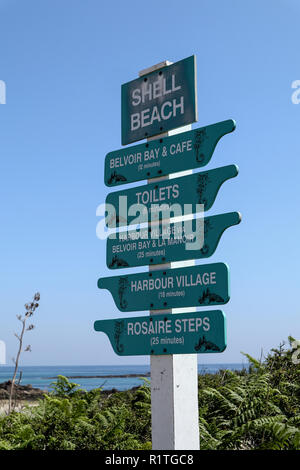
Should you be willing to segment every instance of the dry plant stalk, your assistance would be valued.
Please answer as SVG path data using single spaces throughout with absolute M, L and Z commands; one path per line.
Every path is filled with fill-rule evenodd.
M 40 294 L 36 293 L 33 298 L 32 302 L 25 304 L 26 313 L 22 316 L 23 315 L 17 315 L 17 319 L 22 323 L 22 329 L 20 335 L 15 333 L 15 335 L 19 341 L 19 346 L 17 354 L 16 359 L 13 359 L 15 366 L 14 372 L 11 385 L 9 400 L 9 406 L 8 413 L 12 412 L 12 403 L 14 387 L 18 370 L 20 356 L 22 351 L 23 346 L 23 342 L 25 331 L 29 331 L 34 329 L 34 325 L 30 324 L 26 329 L 26 324 L 30 317 L 32 317 L 35 311 L 39 306 L 38 302 L 40 299 Z M 31 346 L 29 344 L 23 351 L 31 351 Z

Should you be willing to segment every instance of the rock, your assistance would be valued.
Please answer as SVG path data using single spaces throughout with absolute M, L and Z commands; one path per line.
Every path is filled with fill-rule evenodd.
M 22 385 L 14 384 L 14 397 L 21 400 L 35 400 L 42 397 L 46 392 L 38 388 L 33 388 L 32 385 Z M 12 381 L 10 380 L 0 384 L 0 399 L 8 399 L 10 394 Z
M 1 389 L 0 390 L 0 400 L 2 399 L 7 400 L 9 397 L 9 392 L 7 390 Z

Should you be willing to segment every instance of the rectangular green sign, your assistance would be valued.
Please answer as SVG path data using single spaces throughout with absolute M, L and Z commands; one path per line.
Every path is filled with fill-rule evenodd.
M 111 193 L 106 197 L 107 213 L 106 224 L 110 227 L 126 226 L 130 224 L 144 223 L 150 221 L 154 222 L 164 218 L 168 218 L 175 216 L 186 215 L 209 210 L 212 206 L 214 202 L 220 187 L 227 180 L 238 175 L 238 168 L 235 164 L 227 166 L 218 168 L 204 172 L 201 172 L 190 175 L 128 189 Z M 169 217 L 163 215 L 168 208 L 171 208 Z
M 152 271 L 152 272 L 134 274 L 130 275 L 101 278 L 98 281 L 98 288 L 109 290 L 118 309 L 124 312 L 144 310 L 151 310 L 213 305 L 224 304 L 229 301 L 229 269 L 227 265 L 223 263 L 215 263 L 213 264 L 203 265 L 181 268 Z
M 108 268 L 114 269 L 148 265 L 153 265 L 176 261 L 180 261 L 192 259 L 206 258 L 212 255 L 216 249 L 222 234 L 227 228 L 233 225 L 237 225 L 241 220 L 241 215 L 237 212 L 233 212 L 186 221 L 168 225 L 164 224 L 160 224 L 156 227 L 140 229 L 126 232 L 117 232 L 109 236 L 107 240 L 107 252 L 106 262 Z
M 105 185 L 112 186 L 139 181 L 191 169 L 199 168 L 204 166 L 209 163 L 217 144 L 221 137 L 233 131 L 236 125 L 234 120 L 231 119 L 221 122 L 171 136 L 162 138 L 145 143 L 110 152 L 106 155 L 105 162 Z
M 197 118 L 196 85 L 196 59 L 194 55 L 173 64 L 159 69 L 122 85 L 121 92 L 122 145 L 124 145 L 156 135 L 181 126 L 195 122 Z
M 94 330 L 103 332 L 107 335 L 116 354 L 121 356 L 142 355 L 190 354 L 195 353 L 199 354 L 206 353 L 220 353 L 224 351 L 226 347 L 226 318 L 224 314 L 221 310 L 210 310 L 210 311 L 190 313 L 176 314 L 151 315 L 147 317 L 136 317 L 120 319 L 106 320 L 99 320 L 94 323 Z

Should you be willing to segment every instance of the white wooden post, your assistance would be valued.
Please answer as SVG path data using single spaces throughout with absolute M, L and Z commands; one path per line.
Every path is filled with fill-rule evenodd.
M 163 355 L 151 356 L 150 360 L 151 372 L 151 399 L 152 421 L 152 450 L 199 450 L 200 446 L 199 436 L 198 411 L 198 377 L 197 354 L 178 355 Z M 149 270 L 190 266 L 195 264 L 194 260 L 190 261 L 176 262 L 150 266 Z M 191 124 L 153 137 L 148 141 L 191 130 Z M 151 315 L 166 313 L 181 313 L 197 310 L 193 308 L 162 310 L 149 311 Z M 165 61 L 139 72 L 140 77 L 171 64 L 171 62 Z M 147 180 L 151 183 L 193 173 L 192 170 Z

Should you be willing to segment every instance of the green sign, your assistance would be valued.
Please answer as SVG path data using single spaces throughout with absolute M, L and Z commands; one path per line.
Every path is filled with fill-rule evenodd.
M 227 213 L 184 222 L 184 221 L 169 225 L 161 224 L 157 227 L 140 229 L 126 232 L 121 232 L 110 235 L 107 240 L 107 256 L 106 260 L 108 268 L 113 269 L 149 265 L 154 265 L 168 262 L 210 257 L 216 249 L 222 234 L 228 227 L 239 224 L 241 220 L 241 215 L 237 212 Z
M 235 121 L 230 119 L 225 121 L 160 139 L 110 152 L 106 155 L 105 162 L 105 185 L 112 186 L 148 179 L 190 169 L 200 168 L 206 165 L 210 160 L 217 144 L 221 137 L 235 130 Z
M 226 264 L 222 263 L 213 263 L 215 264 L 202 265 L 189 267 L 154 271 L 147 273 L 140 273 L 131 275 L 102 278 L 98 279 L 98 288 L 109 290 L 118 309 L 125 312 L 132 311 L 176 308 L 224 304 L 229 301 L 229 270 Z
M 196 60 L 195 55 L 187 58 L 168 66 L 161 68 L 139 78 L 122 85 L 121 94 L 121 102 L 122 108 L 121 112 L 122 126 L 122 144 L 124 145 L 156 135 L 181 126 L 195 122 L 197 119 L 196 96 Z
M 190 354 L 193 353 L 220 353 L 224 351 L 226 347 L 226 319 L 224 313 L 219 310 L 210 310 L 212 311 L 178 314 L 174 314 L 154 315 L 146 317 L 134 317 L 130 318 L 96 321 L 94 324 L 94 330 L 103 332 L 107 335 L 116 354 L 121 356 L 142 355 Z
M 238 175 L 238 168 L 235 164 L 203 172 L 137 187 L 131 189 L 110 193 L 106 199 L 106 204 L 111 206 L 111 210 L 108 209 L 109 216 L 105 220 L 109 227 L 126 226 L 134 222 L 139 214 L 139 223 L 147 222 L 151 220 L 153 222 L 166 217 L 162 217 L 162 213 L 169 207 L 171 215 L 185 215 L 209 210 L 214 202 L 220 187 L 227 180 Z M 128 211 L 131 207 L 132 212 Z

